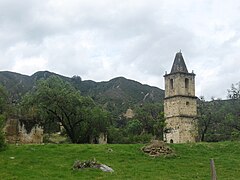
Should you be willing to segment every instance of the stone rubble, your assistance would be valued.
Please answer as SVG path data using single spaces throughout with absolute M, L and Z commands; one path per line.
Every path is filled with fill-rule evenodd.
M 95 168 L 100 169 L 105 172 L 114 172 L 114 170 L 110 167 L 104 164 L 102 164 L 98 163 L 95 159 L 91 160 L 87 160 L 82 162 L 78 160 L 75 161 L 73 165 L 73 170 L 80 170 L 86 168 Z
M 174 155 L 174 151 L 168 146 L 163 141 L 153 140 L 150 144 L 143 147 L 142 150 L 142 151 L 150 156 L 156 157 L 159 156 L 169 156 Z

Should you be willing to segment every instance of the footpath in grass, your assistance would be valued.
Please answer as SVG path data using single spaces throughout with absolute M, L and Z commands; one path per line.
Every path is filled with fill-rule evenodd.
M 206 179 L 210 179 L 210 158 L 214 158 L 218 179 L 226 179 L 231 180 L 239 179 L 240 175 L 240 142 L 222 142 L 220 143 L 207 143 L 185 144 L 172 144 L 171 146 L 175 151 L 178 156 L 169 158 L 157 157 L 150 157 L 141 151 L 142 144 L 120 145 L 93 145 L 83 144 L 79 145 L 75 144 L 63 144 L 57 145 L 53 144 L 41 145 L 10 145 L 7 150 L 0 152 L 0 179 L 21 179 L 25 180 L 30 179 L 159 179 L 165 180 L 198 179 L 202 180 Z M 112 173 L 104 172 L 98 169 L 85 169 L 78 171 L 72 170 L 72 166 L 75 160 L 86 160 L 96 158 L 96 160 L 113 168 L 115 172 Z

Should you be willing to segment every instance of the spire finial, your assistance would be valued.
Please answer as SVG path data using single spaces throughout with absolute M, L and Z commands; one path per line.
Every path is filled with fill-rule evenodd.
M 176 53 L 176 54 L 173 64 L 171 71 L 171 73 L 181 72 L 188 73 L 188 71 L 182 55 L 181 50 L 180 48 L 180 52 Z
M 181 53 L 181 48 L 179 52 Z

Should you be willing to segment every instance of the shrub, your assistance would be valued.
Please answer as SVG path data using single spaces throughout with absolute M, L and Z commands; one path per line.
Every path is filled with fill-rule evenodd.
M 240 139 L 240 132 L 238 131 L 233 131 L 231 134 L 231 140 L 234 141 L 239 141 Z
M 4 150 L 4 148 L 6 144 L 5 143 L 5 139 L 2 132 L 0 132 L 0 152 L 3 148 Z
M 125 142 L 130 144 L 141 143 L 148 143 L 152 138 L 153 140 L 153 138 L 152 134 L 148 134 L 144 133 L 145 134 L 137 135 L 129 135 L 128 142 Z
M 135 135 L 125 131 L 124 129 L 111 127 L 108 130 L 108 143 L 113 144 L 129 144 L 142 143 L 146 143 L 150 141 L 150 140 L 155 138 L 154 137 L 152 134 L 148 133 L 144 133 Z
M 4 116 L 0 115 L 0 150 L 4 149 L 5 145 L 6 147 L 4 134 L 3 132 L 3 128 Z
M 124 135 L 124 131 L 122 129 L 113 127 L 110 127 L 108 130 L 108 143 L 115 144 L 124 144 L 126 141 L 126 137 Z

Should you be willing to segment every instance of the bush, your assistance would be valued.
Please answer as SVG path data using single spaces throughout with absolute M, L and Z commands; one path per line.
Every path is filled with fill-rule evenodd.
M 4 149 L 5 145 L 6 147 L 5 140 L 4 136 L 2 132 L 0 132 L 0 150 Z
M 240 139 L 240 132 L 238 131 L 233 131 L 231 134 L 231 140 L 234 141 L 239 141 Z
M 128 134 L 135 135 L 140 135 L 143 129 L 143 125 L 142 124 L 139 120 L 135 119 L 132 120 L 127 123 L 127 127 L 126 129 Z
M 152 140 L 153 138 L 152 134 L 143 134 L 139 135 L 129 135 L 128 140 L 126 143 L 130 144 L 141 143 L 146 143 L 150 142 L 151 138 Z
M 144 133 L 139 135 L 136 135 L 130 134 L 124 131 L 123 129 L 119 128 L 110 127 L 108 130 L 108 143 L 113 144 L 129 144 L 142 143 L 146 143 L 153 139 L 153 135 L 151 134 Z
M 113 127 L 109 127 L 111 128 L 108 128 L 108 143 L 113 144 L 125 144 L 126 142 L 126 136 L 125 138 L 124 133 L 122 129 Z
M 0 150 L 4 149 L 6 145 L 5 140 L 4 133 L 3 132 L 3 128 L 4 116 L 0 115 Z

